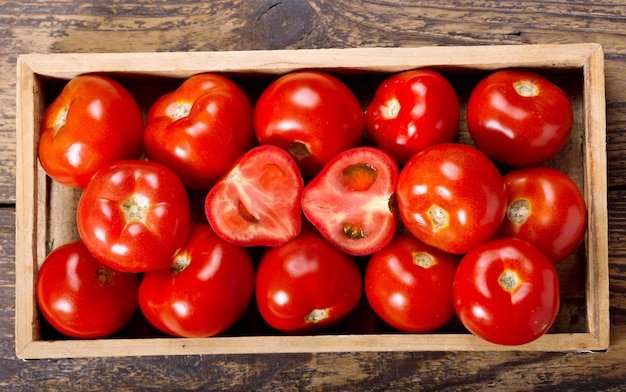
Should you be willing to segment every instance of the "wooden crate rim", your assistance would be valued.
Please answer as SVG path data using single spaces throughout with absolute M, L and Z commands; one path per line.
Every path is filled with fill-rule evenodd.
M 15 334 L 16 355 L 21 358 L 47 358 L 74 357 L 301 352 L 383 351 L 605 351 L 609 346 L 608 228 L 605 131 L 604 58 L 602 45 L 593 43 L 576 44 L 464 46 L 452 47 L 318 49 L 262 51 L 147 53 L 93 53 L 27 54 L 19 56 L 17 70 L 18 85 L 17 98 L 16 229 L 16 314 Z M 485 71 L 509 67 L 529 67 L 547 69 L 578 69 L 582 71 L 583 85 L 584 164 L 585 168 L 584 191 L 590 214 L 586 246 L 587 256 L 587 293 L 588 333 L 547 334 L 527 345 L 507 347 L 492 345 L 469 334 L 364 334 L 346 335 L 217 337 L 201 339 L 160 338 L 43 341 L 35 339 L 34 324 L 36 309 L 34 294 L 38 249 L 45 245 L 37 243 L 38 225 L 43 218 L 37 215 L 37 200 L 46 196 L 46 180 L 37 166 L 35 110 L 41 108 L 35 98 L 42 77 L 68 79 L 83 73 L 98 72 L 145 74 L 173 77 L 186 77 L 199 72 L 247 72 L 279 74 L 303 68 L 361 70 L 375 72 L 397 72 L 409 68 L 437 66 Z

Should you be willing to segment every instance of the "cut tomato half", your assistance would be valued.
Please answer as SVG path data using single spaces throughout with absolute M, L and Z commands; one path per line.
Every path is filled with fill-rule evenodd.
M 207 219 L 215 232 L 226 241 L 241 246 L 278 246 L 296 237 L 300 233 L 301 221 L 300 201 L 303 188 L 303 181 L 296 163 L 287 152 L 275 146 L 267 145 L 253 148 L 238 159 L 229 171 L 209 192 L 205 200 L 205 212 Z
M 398 165 L 389 154 L 377 148 L 369 147 L 357 147 L 343 152 L 330 161 L 322 170 L 304 189 L 302 199 L 302 209 L 306 217 L 331 244 L 348 254 L 355 255 L 365 255 L 373 253 L 381 249 L 391 241 L 396 232 L 395 191 L 398 174 Z

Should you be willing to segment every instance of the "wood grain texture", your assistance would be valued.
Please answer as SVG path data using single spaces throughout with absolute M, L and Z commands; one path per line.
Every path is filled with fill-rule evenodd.
M 459 0 L 425 1 L 288 0 L 176 1 L 136 0 L 122 1 L 0 1 L 0 204 L 0 304 L 0 390 L 66 390 L 68 385 L 81 390 L 128 390 L 136 388 L 178 390 L 418 390 L 544 390 L 555 391 L 586 390 L 619 391 L 626 382 L 626 249 L 626 73 L 626 5 L 621 1 L 463 1 Z M 301 354 L 285 355 L 232 355 L 19 361 L 14 357 L 14 341 L 15 167 L 15 60 L 19 53 L 180 51 L 395 46 L 571 43 L 596 41 L 604 46 L 606 75 L 610 286 L 611 346 L 607 353 L 549 353 L 465 352 Z

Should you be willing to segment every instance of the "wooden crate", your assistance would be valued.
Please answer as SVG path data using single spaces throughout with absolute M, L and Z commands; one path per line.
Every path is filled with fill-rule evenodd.
M 91 54 L 27 54 L 19 57 L 17 69 L 17 147 L 16 320 L 15 331 L 17 356 L 22 358 L 89 357 L 154 355 L 299 352 L 524 350 L 543 351 L 603 351 L 609 347 L 609 307 L 605 112 L 603 50 L 599 44 L 547 45 L 293 50 L 238 52 Z M 490 71 L 511 67 L 535 70 L 552 79 L 566 91 L 574 106 L 575 124 L 569 143 L 549 164 L 568 173 L 583 190 L 589 213 L 588 231 L 579 251 L 558 266 L 562 287 L 562 306 L 555 325 L 548 333 L 530 344 L 509 347 L 490 344 L 471 335 L 457 321 L 432 334 L 409 334 L 395 332 L 378 319 L 364 300 L 346 321 L 326 333 L 313 336 L 285 336 L 265 326 L 253 306 L 238 324 L 222 336 L 202 339 L 173 338 L 153 332 L 139 316 L 123 331 L 111 338 L 94 340 L 70 340 L 55 334 L 38 312 L 35 297 L 35 281 L 38 268 L 49 250 L 76 238 L 75 209 L 80 192 L 57 184 L 45 175 L 37 159 L 38 126 L 44 109 L 69 79 L 84 73 L 102 73 L 119 80 L 134 94 L 143 108 L 147 109 L 158 95 L 175 88 L 183 79 L 197 73 L 213 71 L 225 74 L 239 83 L 254 101 L 263 88 L 279 75 L 299 69 L 317 69 L 336 75 L 352 88 L 365 107 L 378 83 L 389 74 L 413 68 L 430 68 L 443 73 L 457 89 L 462 107 L 460 142 L 471 143 L 465 124 L 464 110 L 471 88 Z

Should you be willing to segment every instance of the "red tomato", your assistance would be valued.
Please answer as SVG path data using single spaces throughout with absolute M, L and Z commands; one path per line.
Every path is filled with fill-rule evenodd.
M 254 125 L 256 136 L 260 144 L 270 144 L 278 146 L 289 152 L 295 159 L 303 175 L 308 176 L 316 174 L 330 159 L 343 150 L 358 146 L 362 139 L 364 131 L 364 117 L 360 103 L 350 89 L 335 77 L 320 72 L 300 71 L 284 75 L 269 85 L 259 98 L 254 111 Z
M 357 264 L 353 258 L 339 251 L 326 242 L 320 235 L 311 230 L 304 230 L 300 236 L 284 245 L 274 248 L 269 248 L 263 255 L 257 270 L 256 281 L 256 300 L 262 317 L 270 326 L 283 332 L 303 334 L 326 329 L 344 319 L 358 305 L 362 292 L 362 280 Z
M 107 77 L 92 75 L 83 75 L 72 79 L 45 111 L 42 119 L 38 149 L 39 159 L 43 168 L 50 177 L 63 184 L 78 188 L 84 188 L 96 171 L 111 162 L 118 160 L 139 158 L 143 150 L 143 141 L 144 121 L 139 106 L 133 97 L 121 84 Z
M 582 240 L 586 231 L 587 221 L 587 212 L 584 199 L 577 185 L 565 174 L 555 169 L 544 167 L 535 167 L 514 170 L 503 176 L 506 183 L 508 198 L 508 204 L 506 217 L 503 222 L 500 232 L 503 236 L 519 238 L 528 242 L 536 247 L 546 255 L 553 263 L 557 264 L 573 253 Z
M 280 245 L 296 237 L 300 233 L 301 219 L 300 201 L 303 187 L 303 181 L 293 158 L 285 151 L 275 146 L 268 145 L 254 148 L 239 158 L 230 170 L 207 194 L 205 202 L 205 214 L 212 227 L 219 236 L 234 244 L 242 246 L 275 246 Z
M 481 338 L 493 343 L 507 345 L 519 345 L 531 342 L 543 335 L 553 324 L 558 313 L 560 300 L 559 281 L 556 269 L 547 257 L 534 247 L 519 239 L 509 238 L 484 243 L 471 250 L 461 261 L 455 275 L 453 289 L 456 312 L 460 320 L 469 331 Z
M 82 194 L 77 207 L 77 221 L 79 233 L 86 246 L 97 259 L 114 269 L 130 272 L 142 272 L 168 266 L 171 258 L 185 242 L 190 229 L 190 210 L 186 190 L 179 178 L 169 169 L 157 163 L 145 161 L 120 161 L 109 165 L 96 173 Z
M 85 339 L 101 338 L 117 332 L 131 320 L 138 308 L 137 296 L 139 285 L 139 275 L 114 270 L 96 260 L 80 240 L 58 247 L 47 256 L 38 272 L 36 288 L 36 295 L 39 307 L 47 321 L 60 332 L 70 337 Z
M 433 144 L 448 142 L 452 142 L 458 133 L 460 118 L 460 108 L 458 99 L 455 91 L 451 84 L 439 73 L 429 70 L 410 70 L 393 75 L 381 83 L 377 89 L 373 99 L 367 108 L 365 115 L 365 127 L 367 135 L 373 140 L 376 145 L 388 152 L 401 164 L 405 163 L 416 153 Z
M 251 147 L 254 139 L 252 127 L 252 107 L 246 95 L 241 88 L 224 76 L 209 73 L 191 76 L 177 90 L 164 95 L 151 107 L 148 114 L 144 140 L 147 157 L 172 169 L 182 180 L 185 185 L 194 189 L 208 189 L 224 174 L 237 158 Z
M 419 239 L 427 244 L 453 254 L 464 254 L 477 245 L 492 237 L 497 231 L 504 217 L 506 206 L 506 190 L 503 178 L 495 166 L 484 153 L 470 146 L 460 144 L 445 143 L 432 146 L 415 155 L 400 172 L 397 190 L 398 209 L 402 220 L 407 229 Z
M 450 254 L 424 244 L 409 234 L 401 234 L 391 244 L 373 255 L 367 264 L 364 281 L 365 291 L 370 306 L 382 319 L 396 329 L 407 332 L 428 332 L 441 328 L 451 320 L 455 314 L 452 292 L 453 280 L 460 256 Z
M 315 178 L 305 187 L 302 197 L 302 210 L 308 219 L 332 245 L 348 254 L 357 255 L 371 254 L 385 247 L 392 239 L 396 231 L 395 192 L 399 168 L 393 158 L 383 151 L 372 147 L 358 147 L 344 151 L 331 160 Z
M 251 257 L 244 249 L 228 243 L 216 236 L 208 224 L 197 223 L 192 226 L 188 240 L 181 250 L 173 257 L 171 267 L 152 271 L 145 273 L 139 291 L 139 303 L 142 311 L 151 324 L 162 331 L 179 337 L 205 337 L 217 335 L 225 331 L 237 322 L 246 311 L 253 294 L 255 275 Z
M 516 167 L 529 166 L 539 164 L 554 156 L 564 146 L 570 135 L 573 123 L 573 111 L 568 96 L 557 86 L 547 79 L 533 72 L 512 70 L 502 70 L 488 76 L 478 83 L 470 95 L 467 107 L 467 125 L 471 136 L 478 147 L 495 160 Z

